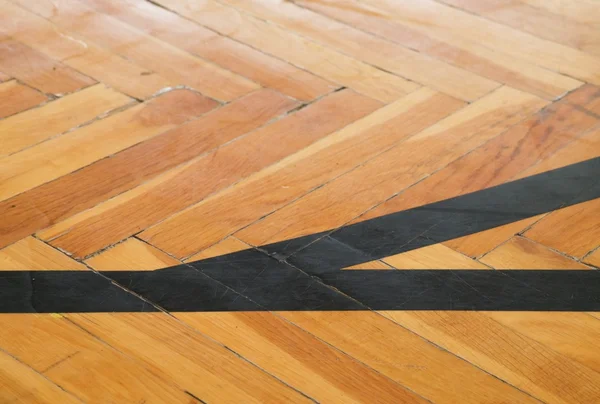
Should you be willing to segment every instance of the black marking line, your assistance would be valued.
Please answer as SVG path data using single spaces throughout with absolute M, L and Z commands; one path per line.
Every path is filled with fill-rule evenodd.
M 288 257 L 286 261 L 269 256 L 255 249 L 243 251 L 156 271 L 104 271 L 99 274 L 91 271 L 0 271 L 0 313 L 59 312 L 140 312 L 158 310 L 145 301 L 121 288 L 118 284 L 169 312 L 209 311 L 388 310 L 491 310 L 526 311 L 600 311 L 600 271 L 538 271 L 522 270 L 503 271 L 439 270 L 339 270 L 346 267 L 489 229 L 600 197 L 600 157 L 462 196 L 368 220 L 332 231 L 315 234 L 260 247 L 277 257 Z

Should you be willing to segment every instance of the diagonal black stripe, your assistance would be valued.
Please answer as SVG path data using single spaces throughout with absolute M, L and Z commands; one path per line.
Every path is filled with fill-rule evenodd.
M 367 308 L 383 310 L 549 310 L 600 311 L 600 272 L 593 271 L 340 271 L 341 268 L 399 253 L 423 246 L 471 234 L 600 197 L 600 157 L 473 193 L 350 225 L 334 231 L 315 234 L 261 247 L 277 257 L 287 257 L 287 263 L 253 249 L 157 271 L 114 271 L 101 273 L 72 271 L 0 271 L 0 312 L 64 312 L 149 311 L 156 309 L 108 280 L 108 278 L 163 308 L 172 311 L 308 310 L 363 310 Z

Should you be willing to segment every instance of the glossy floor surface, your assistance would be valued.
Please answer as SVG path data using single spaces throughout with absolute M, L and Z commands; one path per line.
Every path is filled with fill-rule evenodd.
M 0 402 L 185 403 L 381 402 L 486 403 L 600 403 L 600 18 L 599 0 L 0 0 Z

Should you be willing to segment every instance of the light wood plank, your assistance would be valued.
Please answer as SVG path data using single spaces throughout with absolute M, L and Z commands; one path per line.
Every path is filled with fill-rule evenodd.
M 299 100 L 310 101 L 333 90 L 334 85 L 308 72 L 219 34 L 144 0 L 93 0 L 86 3 L 143 31 L 175 46 L 213 62 L 231 71 L 248 78 L 266 87 L 270 87 Z
M 114 53 L 130 59 L 141 66 L 159 73 L 163 76 L 180 84 L 185 84 L 213 98 L 229 102 L 260 87 L 256 83 L 219 67 L 132 28 L 112 17 L 94 12 L 84 4 L 74 0 L 56 0 L 52 3 L 42 3 L 31 0 L 13 0 L 18 4 L 46 18 L 61 28 L 74 32 L 82 40 L 90 39 Z
M 540 244 L 531 241 L 523 237 L 515 236 L 480 259 L 480 261 L 497 269 L 554 269 L 560 270 L 575 269 L 591 269 L 591 268 L 563 255 L 551 250 Z
M 308 10 L 301 8 L 290 2 L 281 2 L 277 0 L 259 0 L 250 2 L 241 0 L 224 0 L 223 2 L 250 13 L 257 17 L 273 22 L 287 29 L 298 33 L 355 58 L 452 96 L 467 101 L 473 101 L 498 88 L 500 84 L 427 56 L 423 54 L 371 35 Z
M 0 72 L 0 82 L 5 82 L 11 79 L 8 75 L 2 72 Z
M 435 244 L 385 258 L 382 260 L 397 269 L 488 269 L 487 266 L 458 252 L 453 250 L 442 244 Z
M 592 253 L 585 257 L 583 261 L 597 267 L 600 267 L 600 248 L 595 249 Z
M 0 211 L 6 219 L 1 224 L 0 238 L 3 243 L 10 243 L 46 227 L 51 226 L 99 203 L 137 186 L 161 173 L 204 153 L 219 145 L 258 127 L 284 113 L 295 106 L 295 102 L 271 90 L 264 90 L 249 95 L 186 124 L 163 133 L 106 159 L 102 159 L 88 166 L 0 203 Z M 174 118 L 167 115 L 162 118 L 166 121 Z M 228 130 L 222 130 L 224 122 Z M 169 114 L 168 108 L 163 113 Z M 105 181 L 97 181 L 101 177 Z
M 21 84 L 15 81 L 10 81 L 0 84 L 0 120 L 14 114 L 25 111 L 38 105 L 46 101 L 47 97 L 35 90 L 27 86 Z M 4 148 L 3 144 L 1 147 Z
M 340 85 L 346 86 L 358 92 L 384 102 L 391 102 L 419 87 L 415 84 L 340 53 L 273 25 L 240 12 L 232 8 L 210 0 L 200 2 L 184 0 L 161 0 L 159 4 L 186 15 L 205 26 L 231 38 L 263 51 Z
M 35 238 L 30 236 L 0 250 L 0 270 L 87 270 L 86 266 L 72 259 L 66 255 Z
M 568 46 L 595 55 L 600 55 L 600 32 L 598 28 L 575 22 L 543 9 L 532 7 L 519 0 L 440 0 L 444 3 L 484 17 L 497 22 L 548 40 Z
M 97 84 L 49 103 L 39 108 L 16 115 L 0 121 L 0 158 L 11 154 L 73 129 L 97 118 L 107 114 L 114 110 L 132 103 L 130 98 L 101 84 Z
M 490 79 L 539 96 L 549 100 L 553 100 L 583 84 L 567 76 L 561 75 L 490 48 L 479 42 L 474 42 L 458 37 L 452 32 L 439 33 L 434 30 L 428 30 L 424 19 L 421 30 L 398 18 L 393 18 L 391 13 L 376 9 L 363 2 L 356 2 L 352 0 L 341 0 L 318 2 L 307 0 L 300 0 L 295 3 L 344 22 L 350 25 L 418 51 L 448 63 Z
M 200 115 L 214 107 L 213 101 L 188 90 L 176 90 L 164 94 L 148 102 L 133 107 L 64 135 L 42 143 L 0 160 L 0 199 L 6 199 L 45 183 L 114 153 L 136 144 L 175 127 L 193 117 Z
M 38 403 L 78 403 L 82 402 L 70 394 L 62 390 L 61 388 L 30 368 L 4 352 L 0 352 L 0 385 L 4 387 L 0 391 L 0 401 L 7 403 L 17 402 Z
M 145 99 L 165 88 L 177 85 L 177 81 L 167 79 L 155 72 L 137 65 L 127 59 L 103 49 L 88 39 L 82 40 L 75 33 L 64 30 L 44 19 L 18 6 L 4 0 L 0 0 L 0 7 L 2 11 L 8 18 L 8 23 L 0 28 L 0 32 L 4 32 L 36 50 L 116 89 L 121 92 L 139 99 Z
M 443 168 L 470 151 L 493 139 L 543 105 L 539 98 L 508 88 L 502 88 L 419 133 L 349 173 L 340 177 L 258 222 L 236 233 L 237 238 L 252 245 L 264 245 L 337 228 L 351 221 L 366 211 L 378 205 L 404 189 Z M 371 218 L 401 210 L 385 208 L 371 210 L 365 217 Z M 415 150 L 427 150 L 427 153 L 415 153 Z M 420 196 L 432 196 L 431 191 Z M 404 200 L 402 194 L 397 199 Z
M 231 142 L 208 154 L 200 157 L 139 187 L 121 195 L 70 220 L 68 228 L 61 231 L 60 235 L 50 243 L 78 257 L 84 257 L 102 248 L 147 228 L 211 195 L 301 149 L 377 109 L 381 103 L 347 90 L 334 93 L 283 119 Z M 338 110 L 339 105 L 347 105 L 343 111 Z M 110 233 L 103 230 L 110 228 Z
M 344 173 L 457 110 L 464 104 L 447 96 L 425 89 L 421 89 L 346 127 L 309 147 L 253 176 L 144 232 L 140 236 L 177 257 L 186 257 L 212 245 L 234 232 L 270 213 L 326 182 Z M 190 238 L 191 233 L 198 237 Z
M 107 270 L 111 271 L 120 270 L 154 270 L 181 264 L 181 262 L 175 259 L 138 239 L 132 237 L 121 243 L 90 258 L 85 261 L 90 267 L 100 270 Z
M 65 65 L 53 60 L 30 48 L 16 41 L 8 39 L 5 39 L 0 42 L 0 69 L 23 82 L 45 93 L 53 94 L 58 96 L 75 91 L 96 83 L 93 79 L 87 77 Z
M 521 1 L 534 7 L 545 9 L 551 12 L 590 26 L 600 27 L 600 11 L 596 0 L 579 0 L 575 2 L 568 0 L 521 0 Z

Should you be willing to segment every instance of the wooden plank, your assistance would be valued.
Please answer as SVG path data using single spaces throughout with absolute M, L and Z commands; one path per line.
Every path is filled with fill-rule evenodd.
M 111 271 L 118 270 L 154 270 L 181 264 L 181 262 L 138 239 L 132 237 L 121 243 L 90 258 L 85 261 L 90 267 L 100 270 L 107 270 Z
M 597 354 L 597 342 L 600 337 L 600 321 L 587 313 L 559 312 L 489 312 L 485 314 L 505 326 L 560 353 L 580 363 L 597 372 L 600 372 L 600 359 Z
M 600 396 L 600 374 L 526 336 L 498 323 L 484 313 L 472 312 L 427 311 L 415 312 L 389 311 L 382 314 L 445 349 L 459 356 L 512 385 L 546 402 L 595 402 Z
M 588 84 L 587 84 L 564 97 L 563 101 L 580 108 L 595 115 L 600 118 L 600 87 Z
M 453 250 L 442 244 L 435 244 L 385 258 L 382 261 L 397 269 L 488 269 L 487 266 L 458 252 Z
M 551 250 L 543 245 L 533 242 L 523 237 L 515 236 L 480 259 L 480 261 L 496 269 L 553 269 L 561 270 L 574 269 L 591 269 L 591 268 L 563 255 Z
M 497 22 L 548 40 L 562 44 L 595 55 L 600 55 L 600 39 L 599 30 L 595 27 L 575 22 L 543 9 L 533 7 L 519 0 L 440 0 L 444 3 L 484 17 Z
M 0 84 L 0 120 L 14 114 L 25 111 L 38 105 L 47 100 L 47 97 L 35 90 L 27 86 L 21 84 L 15 81 L 10 81 Z M 2 145 L 2 152 L 4 147 L 3 145 Z
M 173 128 L 195 116 L 201 115 L 215 106 L 215 102 L 191 91 L 185 90 L 176 90 L 164 94 L 154 99 L 103 119 L 64 135 L 39 144 L 0 160 L 0 199 L 6 199 L 55 179 L 87 165 L 93 162 L 150 138 L 160 133 Z
M 88 39 L 83 40 L 78 38 L 76 33 L 63 30 L 46 20 L 16 5 L 0 0 L 0 9 L 8 18 L 8 23 L 0 29 L 21 42 L 40 52 L 108 85 L 121 92 L 139 99 L 145 99 L 165 88 L 177 85 L 177 81 L 170 81 L 155 72 L 137 65 L 127 59 L 101 48 Z
M 11 79 L 10 76 L 9 76 L 2 72 L 0 72 L 0 82 L 5 82 Z
M 185 260 L 186 262 L 190 262 L 219 256 L 252 248 L 249 245 L 232 236 L 226 238 L 220 242 L 192 256 Z
M 199 2 L 184 0 L 160 0 L 159 4 L 189 17 L 207 27 L 236 40 L 279 58 L 328 80 L 384 102 L 391 102 L 419 87 L 415 84 L 340 53 L 273 25 L 210 0 Z
M 249 95 L 184 125 L 165 132 L 147 141 L 143 142 L 109 158 L 97 161 L 89 166 L 0 203 L 0 211 L 7 219 L 2 222 L 1 238 L 0 244 L 10 243 L 36 231 L 55 224 L 69 217 L 136 186 L 219 145 L 260 126 L 295 106 L 294 102 L 271 90 L 264 90 Z M 170 109 L 165 108 L 163 119 L 168 123 Z M 227 122 L 227 130 L 223 131 L 223 122 Z M 97 181 L 101 177 L 106 181 Z M 152 116 L 150 109 L 148 116 Z
M 290 202 L 322 184 L 359 165 L 408 137 L 454 112 L 464 104 L 447 96 L 425 89 L 421 89 L 379 110 L 315 144 L 223 192 L 218 194 L 142 233 L 141 237 L 178 257 L 186 257 L 214 244 L 230 234 L 246 226 Z
M 62 315 L 19 314 L 1 316 L 0 342 L 5 350 L 18 359 L 57 384 L 63 389 L 75 395 L 84 402 L 104 402 L 111 400 L 122 402 L 198 402 L 187 394 L 160 369 L 148 370 L 140 361 L 120 352 L 79 327 Z
M 252 245 L 264 245 L 337 228 L 351 221 L 360 215 L 482 145 L 490 141 L 543 105 L 542 101 L 536 97 L 504 87 L 498 90 L 410 138 L 351 172 L 339 177 L 322 187 L 235 234 L 237 238 Z M 357 221 L 401 210 L 390 200 L 384 207 L 372 210 Z M 439 191 L 436 187 L 434 192 L 418 194 L 429 198 Z M 447 183 L 443 185 L 455 192 L 456 186 Z M 406 200 L 403 193 L 395 199 Z M 427 150 L 427 153 L 415 153 L 415 150 Z M 406 192 L 421 187 L 422 182 Z M 474 183 L 470 177 L 469 185 Z
M 97 84 L 49 103 L 39 108 L 16 115 L 0 121 L 0 158 L 14 153 L 80 126 L 125 105 L 132 103 L 130 98 L 101 84 Z
M 290 2 L 282 2 L 270 0 L 261 0 L 252 2 L 236 0 L 224 0 L 225 3 L 247 12 L 259 18 L 271 21 L 288 30 L 293 31 L 355 58 L 457 98 L 467 101 L 473 101 L 498 88 L 500 84 L 415 51 L 366 33 L 306 9 L 301 8 Z
M 102 248 L 143 230 L 186 208 L 209 196 L 301 149 L 373 111 L 379 107 L 380 103 L 345 89 L 330 95 L 287 117 L 225 145 L 180 167 L 136 188 L 69 220 L 69 226 L 62 226 L 58 236 L 50 243 L 78 257 L 84 257 Z M 346 105 L 343 111 L 339 111 L 339 105 Z
M 382 37 L 469 71 L 490 79 L 539 96 L 549 100 L 555 99 L 581 85 L 581 82 L 496 51 L 476 42 L 469 41 L 447 32 L 441 34 L 424 28 L 420 30 L 398 19 L 390 18 L 390 13 L 375 9 L 364 3 L 359 3 L 352 0 L 342 0 L 319 2 L 300 0 L 295 3 L 349 24 L 365 31 Z
M 520 0 L 525 3 L 537 8 L 545 9 L 551 12 L 590 26 L 600 27 L 600 12 L 596 0 L 579 0 L 575 2 L 567 0 Z
M 585 257 L 583 261 L 597 267 L 600 267 L 600 248 L 595 249 L 592 253 Z
M 370 11 L 379 14 L 387 15 L 388 20 L 399 21 L 410 28 L 429 35 L 433 35 L 445 41 L 452 41 L 457 38 L 462 42 L 483 44 L 496 52 L 503 53 L 516 59 L 523 61 L 591 83 L 600 84 L 600 58 L 587 54 L 582 51 L 536 37 L 532 35 L 446 5 L 432 0 L 369 0 Z M 336 4 L 340 0 L 321 0 L 330 3 Z M 351 4 L 356 5 L 358 1 L 352 0 Z
M 41 241 L 33 237 L 29 236 L 11 245 L 0 250 L 0 270 L 86 270 L 87 267 Z
M 377 393 L 378 399 L 390 401 L 413 402 L 422 402 L 423 400 L 396 383 L 354 360 L 279 317 L 267 312 L 249 313 L 174 313 L 175 317 L 183 321 L 210 338 L 226 346 L 287 384 L 301 391 L 320 402 L 364 402 Z M 132 238 L 87 261 L 93 267 L 99 270 L 144 270 L 166 264 L 173 265 L 176 261 L 153 247 L 136 239 Z M 230 237 L 229 241 L 205 251 L 205 257 L 232 252 L 240 247 L 244 249 L 250 247 Z M 369 384 L 369 389 L 363 389 L 365 382 Z
M 7 403 L 15 402 L 40 403 L 79 403 L 80 401 L 29 367 L 4 352 L 0 351 L 0 385 L 4 387 L 0 391 L 0 401 Z
M 124 1 L 108 0 L 93 0 L 86 3 L 145 32 L 173 45 L 211 61 L 227 69 L 250 79 L 266 87 L 270 87 L 299 100 L 310 101 L 333 90 L 334 85 L 306 71 L 207 29 L 178 15 L 144 0 L 128 0 Z
M 45 93 L 53 94 L 58 96 L 79 90 L 95 83 L 93 79 L 89 78 L 61 63 L 51 59 L 40 53 L 16 41 L 8 39 L 5 39 L 0 42 L 0 69 L 21 81 Z
M 169 79 L 192 87 L 213 98 L 225 101 L 230 101 L 258 88 L 257 84 L 247 79 L 219 67 L 132 28 L 112 17 L 94 12 L 84 4 L 74 0 L 58 0 L 51 4 L 43 4 L 30 0 L 14 0 L 17 4 L 48 19 L 58 26 L 73 32 L 84 40 L 88 38 L 114 53 L 130 59 L 141 66 L 156 72 Z

